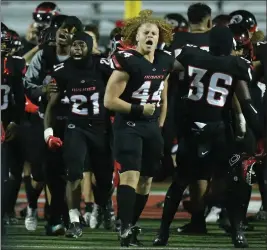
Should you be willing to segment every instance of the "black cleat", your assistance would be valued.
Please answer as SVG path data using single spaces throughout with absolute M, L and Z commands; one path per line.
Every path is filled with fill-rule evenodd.
M 191 222 L 190 223 L 183 225 L 185 226 L 179 227 L 177 228 L 177 232 L 180 234 L 189 234 L 198 235 L 207 234 L 206 224 L 205 226 L 205 224 L 201 225 L 199 224 L 195 224 Z
M 237 248 L 248 248 L 248 243 L 245 236 L 243 232 L 240 231 L 235 233 L 232 236 L 232 241 L 236 249 Z
M 161 234 L 161 233 L 154 239 L 153 244 L 153 246 L 167 246 L 168 244 L 169 235 L 165 234 Z
M 136 226 L 135 226 L 131 228 L 132 234 L 130 241 L 130 246 L 139 247 L 145 246 L 137 239 L 137 237 L 140 233 L 141 234 L 142 231 L 140 227 Z
M 121 247 L 128 247 L 130 246 L 130 242 L 132 235 L 131 225 L 126 226 L 128 227 L 123 228 L 122 227 L 119 235 L 120 243 Z
M 72 222 L 74 223 L 71 223 L 68 229 L 65 234 L 66 237 L 71 238 L 76 238 L 81 237 L 83 233 L 80 223 L 76 222 Z
M 115 214 L 114 212 L 112 200 L 110 199 L 107 206 L 104 208 L 103 209 L 103 225 L 106 230 L 109 230 L 114 228 L 115 224 Z
M 54 236 L 65 235 L 66 230 L 64 225 L 62 224 L 52 225 L 48 223 L 49 224 L 45 225 L 46 235 L 49 236 Z

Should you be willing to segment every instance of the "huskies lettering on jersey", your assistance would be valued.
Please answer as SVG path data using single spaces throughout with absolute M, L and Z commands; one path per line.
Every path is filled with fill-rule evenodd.
M 147 75 L 143 78 L 146 80 L 150 80 L 151 78 L 151 80 L 156 79 L 161 79 L 162 80 L 166 77 L 163 75 Z

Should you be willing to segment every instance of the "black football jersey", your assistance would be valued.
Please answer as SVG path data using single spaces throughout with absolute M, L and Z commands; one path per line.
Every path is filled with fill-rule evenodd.
M 267 41 L 263 41 L 265 42 L 259 42 L 255 44 L 254 45 L 254 61 L 260 61 L 261 63 L 260 75 L 258 75 L 258 78 L 263 78 L 264 83 L 266 84 L 267 82 Z M 257 79 L 258 81 L 261 79 Z
M 22 80 L 26 70 L 25 65 L 25 61 L 23 58 L 16 56 L 9 56 L 1 58 L 1 116 L 1 120 L 5 126 L 12 121 L 18 123 L 22 120 L 24 116 L 24 112 L 25 102 L 23 80 Z
M 103 104 L 104 95 L 107 79 L 112 71 L 109 65 L 109 60 L 95 56 L 93 58 L 93 64 L 91 68 L 85 68 L 83 69 L 75 68 L 69 59 L 55 68 L 52 75 L 59 87 L 61 98 L 60 102 L 64 104 L 68 104 L 68 122 L 80 126 L 87 126 L 90 120 L 105 120 L 105 115 L 106 111 Z
M 156 103 L 156 110 L 152 116 L 143 116 L 140 118 L 141 120 L 158 118 L 160 114 L 160 110 L 161 94 L 164 87 L 164 82 L 166 78 L 169 74 L 173 67 L 174 58 L 172 57 L 170 52 L 159 50 L 155 50 L 154 60 L 153 64 L 146 59 L 138 52 L 134 50 L 126 50 L 118 52 L 112 56 L 112 61 L 115 69 L 117 70 L 124 71 L 128 73 L 130 77 L 125 89 L 120 98 L 125 101 L 129 103 L 138 105 L 142 105 L 150 103 Z M 135 119 L 129 114 L 119 114 L 129 121 Z
M 189 85 L 189 92 L 186 101 L 186 107 L 188 115 L 192 121 L 201 122 L 214 122 L 223 120 L 223 107 L 230 108 L 232 102 L 232 98 L 237 80 L 243 80 L 249 83 L 252 77 L 251 72 L 250 62 L 242 57 L 228 56 L 222 56 L 220 57 L 211 55 L 209 52 L 202 50 L 195 46 L 191 45 L 183 48 L 183 49 L 176 59 L 185 67 L 185 79 L 184 83 Z

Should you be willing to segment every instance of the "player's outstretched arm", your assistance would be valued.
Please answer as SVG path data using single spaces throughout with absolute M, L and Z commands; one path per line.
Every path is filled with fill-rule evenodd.
M 125 113 L 130 113 L 131 109 L 131 104 L 120 99 L 121 94 L 123 93 L 126 87 L 129 77 L 128 73 L 122 71 L 115 70 L 112 74 L 108 81 L 105 93 L 104 100 L 104 105 L 107 109 L 118 112 Z
M 262 138 L 262 131 L 258 113 L 254 106 L 253 106 L 249 90 L 246 82 L 240 79 L 237 83 L 235 92 L 239 102 L 241 106 L 242 111 L 249 126 L 253 131 L 258 140 L 259 139 Z
M 49 99 L 44 116 L 44 127 L 45 131 L 52 130 L 52 126 L 53 112 L 53 108 L 56 104 L 59 98 L 60 94 L 61 93 L 51 93 Z

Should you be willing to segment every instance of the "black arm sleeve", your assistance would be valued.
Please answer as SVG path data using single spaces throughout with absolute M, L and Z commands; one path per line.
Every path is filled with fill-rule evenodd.
M 12 79 L 12 89 L 13 91 L 15 104 L 13 108 L 13 113 L 14 121 L 17 125 L 18 124 L 23 120 L 25 112 L 25 99 L 23 82 L 22 75 L 18 75 Z
M 235 92 L 241 106 L 242 112 L 244 115 L 249 127 L 252 129 L 257 139 L 258 139 L 262 138 L 263 134 L 262 126 L 260 122 L 259 114 L 258 112 L 253 105 L 247 84 L 245 81 L 238 81 L 237 84 Z

